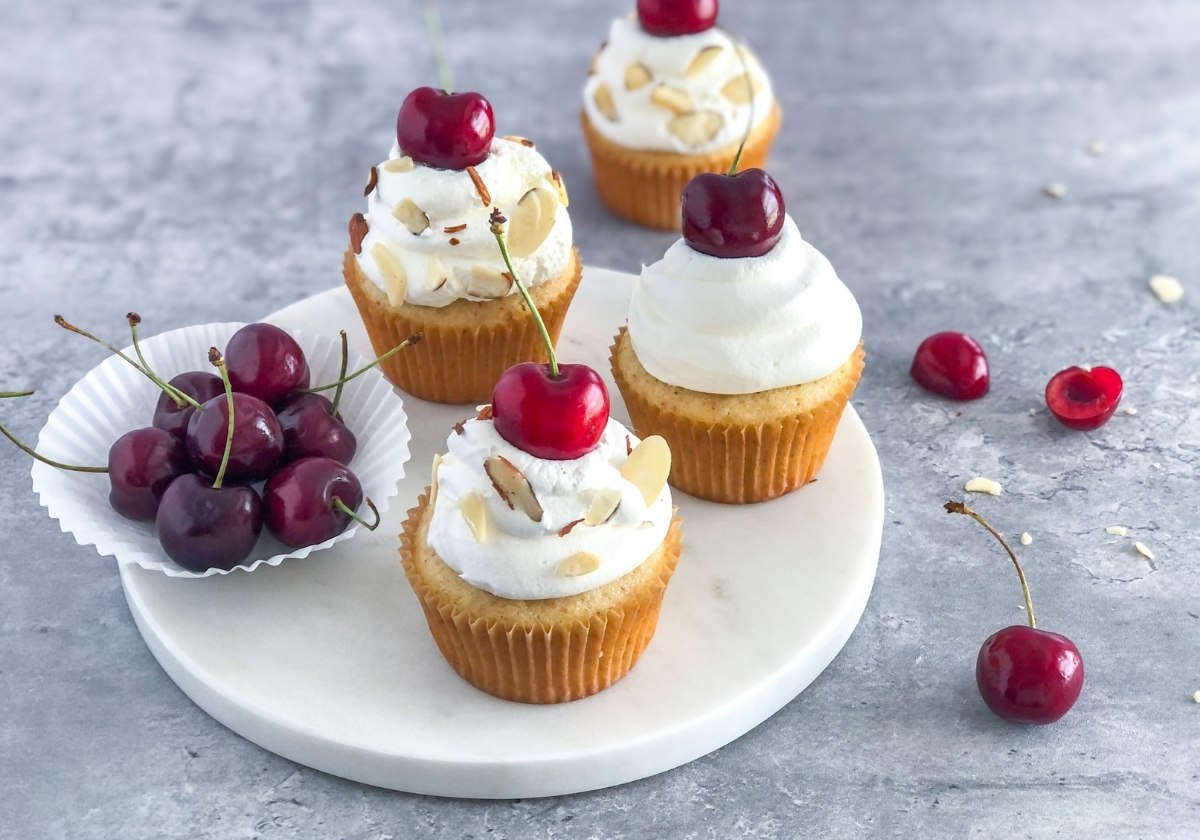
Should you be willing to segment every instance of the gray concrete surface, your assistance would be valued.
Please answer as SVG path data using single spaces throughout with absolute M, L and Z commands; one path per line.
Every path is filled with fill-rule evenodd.
M 890 500 L 878 581 L 864 620 L 840 657 L 801 697 L 743 739 L 676 771 L 608 791 L 533 802 L 445 801 L 371 789 L 297 766 L 235 736 L 194 707 L 159 669 L 131 623 L 114 564 L 59 533 L 32 496 L 25 457 L 0 449 L 0 838 L 387 838 L 1196 837 L 1200 827 L 1200 539 L 1196 534 L 1200 456 L 1200 248 L 1200 5 L 1189 0 L 1009 2 L 823 0 L 727 3 L 722 20 L 751 39 L 775 77 L 787 117 L 771 163 L 802 231 L 829 255 L 864 306 L 870 361 L 856 403 L 880 450 Z M 66 388 L 98 360 L 93 348 L 53 328 L 56 311 L 119 332 L 123 312 L 137 307 L 155 330 L 211 320 L 250 319 L 337 284 L 347 216 L 360 207 L 364 172 L 386 151 L 396 107 L 408 88 L 433 79 L 417 4 L 411 0 L 106 3 L 0 1 L 0 387 L 37 386 L 36 398 L 0 407 L 0 417 L 30 437 Z M 672 240 L 619 223 L 598 208 L 576 122 L 577 96 L 591 52 L 629 2 L 460 1 L 443 5 L 459 86 L 484 88 L 496 106 L 502 132 L 531 135 L 566 177 L 586 261 L 633 271 Z M 1088 683 L 1076 710 L 1052 728 L 1010 727 L 983 708 L 971 678 L 976 648 L 994 629 L 1023 619 L 1011 569 L 982 531 L 940 509 L 976 473 L 1003 481 L 1005 495 L 976 501 L 1004 532 L 1035 537 L 1024 553 L 1042 625 L 1074 637 L 1087 659 Z M 967 329 L 987 344 L 995 374 L 989 398 L 955 406 L 921 394 L 906 376 L 913 348 L 928 332 Z M 1077 362 L 1111 363 L 1126 375 L 1128 415 L 1091 434 L 1069 433 L 1046 414 L 1040 392 L 1052 371 Z M 1191 296 L 1169 308 L 1148 293 L 1146 278 L 1160 271 L 1183 278 Z M 1152 563 L 1103 529 L 1121 523 L 1156 552 Z M 1070 188 L 1057 202 L 1040 193 L 1053 180 Z M 1090 140 L 1107 143 L 1103 157 L 1085 153 Z

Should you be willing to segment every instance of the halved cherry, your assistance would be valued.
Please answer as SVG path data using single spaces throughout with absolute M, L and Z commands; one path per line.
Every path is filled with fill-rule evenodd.
M 1089 369 L 1073 366 L 1056 373 L 1049 381 L 1045 390 L 1045 399 L 1050 410 L 1059 421 L 1069 428 L 1085 431 L 1097 429 L 1106 423 L 1118 407 L 1123 391 L 1123 382 L 1118 372 L 1109 367 L 1099 366 Z

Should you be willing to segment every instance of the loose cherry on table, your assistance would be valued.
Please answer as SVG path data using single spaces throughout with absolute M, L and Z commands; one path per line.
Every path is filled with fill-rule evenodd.
M 227 343 L 225 355 L 229 378 L 235 391 L 256 397 L 269 405 L 274 406 L 298 390 L 306 388 L 310 385 L 310 373 L 305 354 L 293 337 L 279 327 L 264 323 L 253 323 L 240 328 Z
M 1027 581 L 1015 554 L 1001 535 L 976 512 L 961 502 L 946 502 L 946 512 L 963 514 L 976 520 L 1000 542 L 1016 567 L 1025 601 L 1028 626 L 1014 625 L 998 631 L 987 639 L 981 647 L 976 661 L 976 680 L 978 689 L 985 703 L 999 717 L 1018 723 L 1041 724 L 1053 723 L 1065 715 L 1078 699 L 1084 683 L 1084 667 L 1081 655 L 1075 644 L 1066 636 L 1038 629 Z
M 1088 369 L 1073 366 L 1057 373 L 1049 381 L 1045 390 L 1046 403 L 1053 414 L 1063 425 L 1076 430 L 1091 431 L 1103 426 L 1113 415 L 1120 402 L 1124 390 L 1121 375 L 1110 367 L 1099 366 Z
M 355 513 L 364 500 L 361 484 L 353 472 L 342 463 L 326 457 L 308 457 L 292 462 L 274 474 L 264 486 L 263 499 L 267 527 L 281 542 L 293 548 L 321 543 L 343 532 L 353 519 L 372 530 L 379 525 L 379 516 L 370 500 L 365 500 L 376 516 L 376 523 L 367 523 Z
M 979 343 L 970 336 L 960 332 L 944 331 L 930 336 L 921 342 L 914 356 L 910 371 L 912 378 L 922 387 L 931 392 L 956 400 L 972 400 L 980 398 L 988 392 L 990 383 L 989 365 L 985 352 Z
M 405 99 L 398 113 L 396 133 L 398 146 L 402 154 L 412 158 L 414 162 L 441 169 L 462 170 L 469 166 L 476 166 L 488 158 L 495 132 L 495 117 L 489 101 L 479 93 L 471 92 L 451 93 L 431 87 L 421 87 L 412 91 Z
M 696 251 L 719 258 L 734 258 L 762 256 L 771 250 L 781 237 L 786 215 L 785 203 L 779 186 L 769 174 L 760 169 L 752 168 L 736 174 L 700 173 L 687 184 L 681 197 L 682 233 L 687 244 Z
M 702 32 L 715 26 L 718 15 L 718 0 L 638 0 L 637 7 L 638 20 L 645 31 L 654 36 L 668 37 Z

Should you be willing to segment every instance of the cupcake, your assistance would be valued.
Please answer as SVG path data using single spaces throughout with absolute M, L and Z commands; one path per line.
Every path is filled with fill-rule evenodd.
M 781 112 L 767 77 L 754 55 L 716 25 L 717 0 L 640 0 L 637 15 L 612 22 L 609 37 L 596 56 L 584 92 L 581 118 L 584 135 L 592 156 L 596 187 L 603 203 L 615 214 L 645 226 L 677 230 L 679 223 L 679 198 L 687 182 L 698 173 L 727 171 L 743 138 L 746 142 L 742 160 L 749 167 L 762 167 L 780 125 Z
M 841 416 L 864 367 L 861 314 L 855 298 L 838 277 L 828 260 L 803 238 L 786 211 L 778 185 L 762 170 L 748 170 L 735 176 L 702 175 L 689 184 L 682 201 L 684 237 L 671 246 L 660 261 L 643 269 L 632 294 L 627 327 L 620 329 L 612 349 L 612 371 L 637 433 L 662 435 L 675 455 L 670 483 L 689 494 L 720 502 L 747 503 L 770 499 L 792 491 L 812 480 L 825 460 Z
M 377 354 L 382 354 L 411 334 L 424 333 L 425 341 L 383 363 L 384 372 L 399 388 L 424 399 L 445 403 L 480 403 L 487 400 L 500 373 L 517 362 L 546 359 L 540 338 L 527 316 L 489 228 L 489 212 L 498 207 L 510 220 L 509 243 L 515 265 L 544 316 L 551 338 L 556 340 L 583 270 L 573 239 L 563 181 L 528 140 L 518 137 L 495 138 L 492 111 L 486 99 L 475 93 L 448 94 L 431 88 L 418 88 L 406 98 L 397 120 L 397 139 L 387 160 L 371 169 L 366 189 L 367 211 L 350 220 L 350 247 L 344 255 L 343 274 Z

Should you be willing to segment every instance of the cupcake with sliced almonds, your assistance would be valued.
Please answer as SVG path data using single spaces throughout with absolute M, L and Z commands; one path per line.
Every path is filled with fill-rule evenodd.
M 582 264 L 575 248 L 563 181 L 526 138 L 495 136 L 493 108 L 479 93 L 454 93 L 423 86 L 409 94 L 398 113 L 396 141 L 387 160 L 371 168 L 366 188 L 367 210 L 350 218 L 350 246 L 344 255 L 343 274 L 376 352 L 382 354 L 408 335 L 423 332 L 426 340 L 413 353 L 396 356 L 383 365 L 386 376 L 400 388 L 420 398 L 443 403 L 479 403 L 487 400 L 498 377 L 514 363 L 547 359 L 540 338 L 530 323 L 490 231 L 489 213 L 497 207 L 510 219 L 509 236 L 513 260 L 543 313 L 552 339 L 556 339 L 581 277 Z
M 642 225 L 664 229 L 678 229 L 680 195 L 691 178 L 702 172 L 725 172 L 737 153 L 739 142 L 750 126 L 743 160 L 748 167 L 762 167 L 781 123 L 781 112 L 769 80 L 754 54 L 717 25 L 718 0 L 638 0 L 636 14 L 612 22 L 608 39 L 595 57 L 583 93 L 582 128 L 592 157 L 596 188 L 603 203 L 615 214 Z
M 680 557 L 681 532 L 667 483 L 671 452 L 661 437 L 640 440 L 609 415 L 609 395 L 601 377 L 586 365 L 558 364 L 547 339 L 548 364 L 523 363 L 508 369 L 496 384 L 492 403 L 449 433 L 446 455 L 434 457 L 431 485 L 404 523 L 401 547 L 402 565 L 420 602 L 436 645 L 455 671 L 474 686 L 503 699 L 532 703 L 553 703 L 579 699 L 609 687 L 632 669 L 653 636 L 665 590 Z

